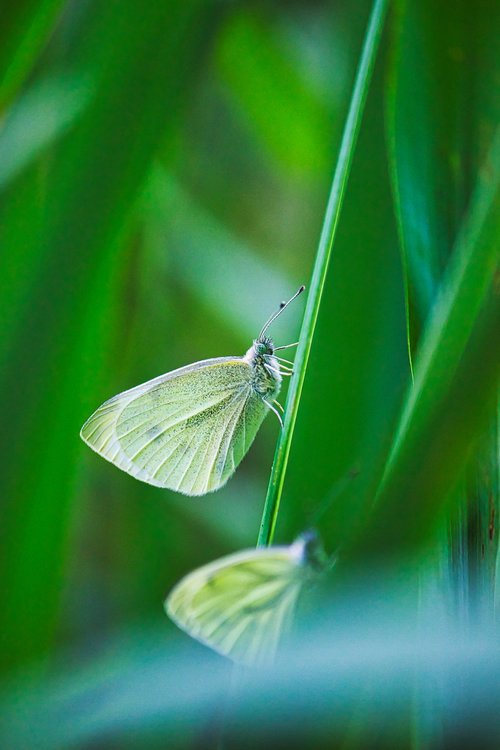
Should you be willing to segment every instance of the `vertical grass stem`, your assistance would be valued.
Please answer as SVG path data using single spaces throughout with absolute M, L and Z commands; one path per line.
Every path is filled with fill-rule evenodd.
M 375 0 L 366 33 L 336 165 L 311 280 L 295 363 L 296 374 L 290 384 L 285 410 L 284 425 L 277 446 L 264 507 L 257 545 L 266 546 L 272 543 L 274 535 L 284 481 L 299 404 L 316 324 L 342 205 L 370 82 L 376 58 L 389 0 Z

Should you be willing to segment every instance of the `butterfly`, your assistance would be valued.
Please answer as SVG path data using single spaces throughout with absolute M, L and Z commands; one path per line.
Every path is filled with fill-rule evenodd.
M 175 586 L 165 601 L 165 611 L 175 624 L 194 638 L 236 662 L 251 666 L 261 666 L 271 663 L 276 653 L 281 634 L 289 625 L 302 587 L 308 580 L 312 580 L 325 565 L 324 553 L 314 532 L 307 532 L 299 537 L 292 545 L 250 549 L 226 556 L 191 572 Z
M 284 409 L 276 400 L 283 377 L 292 375 L 291 363 L 276 355 L 276 351 L 297 345 L 277 347 L 265 333 L 273 321 L 306 287 L 302 287 L 272 315 L 243 357 L 226 357 L 203 360 L 170 372 L 117 395 L 100 406 L 84 424 L 80 433 L 83 440 L 98 454 L 137 479 L 158 487 L 167 488 L 192 496 L 201 495 L 217 490 L 227 482 L 249 449 L 267 413 L 272 410 L 283 425 L 280 413 Z

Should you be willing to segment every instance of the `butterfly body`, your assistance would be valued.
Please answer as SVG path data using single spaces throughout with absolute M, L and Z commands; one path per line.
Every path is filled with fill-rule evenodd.
M 251 386 L 256 395 L 269 400 L 273 400 L 279 393 L 282 380 L 278 361 L 274 355 L 274 345 L 272 339 L 265 337 L 264 338 L 255 340 L 252 345 L 243 358 L 244 361 L 248 363 L 251 368 L 252 372 Z

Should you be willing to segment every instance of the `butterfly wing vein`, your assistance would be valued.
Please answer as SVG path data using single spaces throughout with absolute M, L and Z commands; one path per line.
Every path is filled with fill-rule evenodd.
M 222 358 L 198 363 L 168 374 L 118 395 L 103 404 L 89 419 L 82 428 L 81 435 L 90 447 L 109 461 L 136 478 L 153 485 L 172 489 L 190 495 L 200 495 L 218 489 L 226 483 L 248 450 L 268 410 L 261 398 L 254 392 L 251 385 L 252 369 L 242 358 Z
M 166 601 L 167 612 L 177 625 L 199 641 L 240 663 L 258 665 L 269 663 L 274 657 L 282 631 L 290 621 L 303 581 L 303 568 L 290 553 L 287 547 L 272 550 L 252 551 L 231 556 L 192 572 L 175 587 Z

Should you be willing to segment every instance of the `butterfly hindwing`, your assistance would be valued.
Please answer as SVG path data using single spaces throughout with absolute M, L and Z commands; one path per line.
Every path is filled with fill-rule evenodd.
M 268 408 L 251 387 L 252 369 L 243 359 L 228 357 L 202 361 L 169 373 L 116 396 L 102 405 L 83 426 L 81 433 L 83 439 L 99 454 L 136 478 L 159 487 L 165 487 L 191 495 L 199 495 L 220 488 L 232 474 L 250 446 L 267 412 Z
M 255 665 L 269 663 L 275 655 L 280 635 L 292 615 L 304 578 L 304 567 L 301 560 L 301 549 L 294 545 L 290 547 L 273 547 L 266 549 L 250 550 L 225 557 L 190 573 L 173 589 L 166 602 L 167 612 L 176 624 L 199 641 L 240 663 Z

